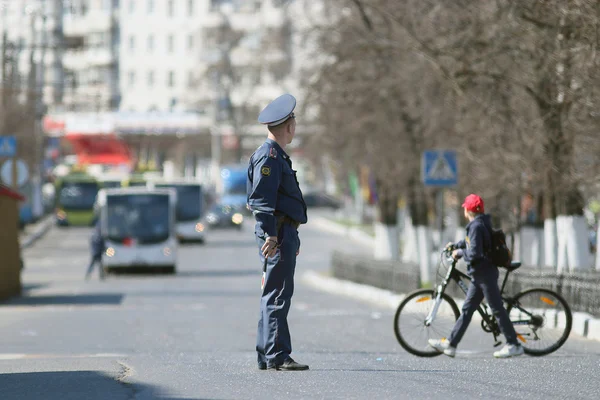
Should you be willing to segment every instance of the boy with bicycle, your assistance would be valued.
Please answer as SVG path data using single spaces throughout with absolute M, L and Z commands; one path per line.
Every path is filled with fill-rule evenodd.
M 450 243 L 447 245 L 453 249 L 452 255 L 456 260 L 463 257 L 468 266 L 468 272 L 471 280 L 461 314 L 454 327 L 448 339 L 429 339 L 429 345 L 448 356 L 455 357 L 456 348 L 464 335 L 474 313 L 484 298 L 487 302 L 497 320 L 501 331 L 505 337 L 507 344 L 500 350 L 493 353 L 494 357 L 504 358 L 522 355 L 525 351 L 518 342 L 515 330 L 504 307 L 498 284 L 499 271 L 486 254 L 492 246 L 491 236 L 492 228 L 490 216 L 484 213 L 484 203 L 481 197 L 471 193 L 463 202 L 464 216 L 469 222 L 466 227 L 466 238 L 455 244 Z

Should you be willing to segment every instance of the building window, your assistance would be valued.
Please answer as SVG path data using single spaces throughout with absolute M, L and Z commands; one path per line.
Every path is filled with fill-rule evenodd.
M 135 71 L 129 71 L 128 75 L 129 85 L 129 86 L 133 86 L 135 83 Z
M 131 35 L 129 38 L 129 47 L 131 51 L 135 50 L 135 36 Z
M 188 50 L 192 50 L 194 46 L 194 36 L 190 34 L 187 39 L 187 46 Z
M 131 0 L 129 2 L 129 14 L 133 14 L 135 11 L 135 4 L 136 0 Z M 137 0 L 138 1 L 140 0 Z
M 168 76 L 168 86 L 170 87 L 174 87 L 175 85 L 175 75 L 174 71 L 169 71 Z
M 187 13 L 188 11 L 188 16 L 192 16 L 194 12 L 194 10 L 195 0 L 188 0 L 188 8 Z
M 147 47 L 148 51 L 150 51 L 154 50 L 154 36 L 151 34 L 150 34 L 147 39 Z
M 168 10 L 167 12 L 169 17 L 173 17 L 174 15 L 174 2 L 173 0 L 169 0 L 167 6 Z
M 169 53 L 172 53 L 174 50 L 174 37 L 173 35 L 169 35 L 167 39 L 167 49 Z
M 152 14 L 154 11 L 154 4 L 155 6 L 154 0 L 147 0 L 147 12 L 148 14 Z
M 154 71 L 149 71 L 147 77 L 148 86 L 151 87 L 153 87 L 154 83 Z

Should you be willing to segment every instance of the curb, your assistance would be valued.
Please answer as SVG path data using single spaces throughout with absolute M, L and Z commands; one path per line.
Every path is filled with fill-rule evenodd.
M 382 306 L 392 309 L 396 309 L 405 296 L 393 293 L 390 291 L 363 284 L 356 283 L 331 277 L 325 276 L 310 269 L 302 275 L 302 281 L 320 290 L 334 294 L 347 296 L 356 299 Z
M 375 239 L 371 236 L 357 228 L 353 227 L 346 227 L 324 217 L 311 217 L 311 221 L 309 222 L 313 227 L 332 233 L 348 237 L 367 246 L 374 247 L 375 243 Z
M 301 280 L 305 283 L 319 290 L 333 294 L 342 295 L 387 308 L 395 310 L 404 298 L 405 294 L 397 294 L 390 291 L 363 284 L 360 284 L 323 275 L 311 269 L 303 274 Z M 573 320 L 571 332 L 591 340 L 600 341 L 600 319 L 583 312 L 573 312 Z M 558 315 L 548 320 L 550 325 L 554 327 L 559 326 L 564 322 L 560 315 Z M 461 308 L 463 300 L 455 299 L 459 308 Z
M 20 245 L 21 250 L 28 248 L 48 232 L 54 223 L 54 215 L 50 214 L 45 217 L 39 222 L 36 225 L 33 232 L 26 237 L 21 241 L 21 247 Z

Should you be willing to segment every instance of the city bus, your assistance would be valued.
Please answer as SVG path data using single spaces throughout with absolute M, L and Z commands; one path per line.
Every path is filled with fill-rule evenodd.
M 219 203 L 223 205 L 228 205 L 248 213 L 246 208 L 247 196 L 247 166 L 241 164 L 224 166 L 220 172 L 220 199 Z
M 171 188 L 175 190 L 177 194 L 176 217 L 176 228 L 178 239 L 182 242 L 197 242 L 202 243 L 205 239 L 205 227 L 201 221 L 205 210 L 205 200 L 202 185 L 197 182 L 168 182 L 161 181 L 157 182 L 152 182 L 150 186 L 158 189 L 163 188 Z
M 55 212 L 55 218 L 57 226 L 93 226 L 96 220 L 94 207 L 100 186 L 95 177 L 83 172 L 74 172 L 61 177 L 56 181 Z
M 120 189 L 101 189 L 98 198 L 98 205 L 100 216 L 101 230 L 105 239 L 106 249 L 102 257 L 102 266 L 106 272 L 121 268 L 146 268 L 162 272 L 175 273 L 177 264 L 177 249 L 178 245 L 175 228 L 175 208 L 177 196 L 175 190 L 163 189 L 149 190 L 145 188 L 124 188 Z
M 106 189 L 121 188 L 123 185 L 123 181 L 127 178 L 111 177 L 104 176 L 99 178 L 99 183 L 101 188 Z

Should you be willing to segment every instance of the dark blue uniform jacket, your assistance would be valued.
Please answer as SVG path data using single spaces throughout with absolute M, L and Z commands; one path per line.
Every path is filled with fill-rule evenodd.
M 306 207 L 296 176 L 296 172 L 292 168 L 292 163 L 285 151 L 273 140 L 268 139 L 265 143 L 258 148 L 251 157 L 249 162 L 247 182 L 247 203 L 249 208 L 255 216 L 257 222 L 256 233 L 259 237 L 270 236 L 277 236 L 277 217 L 283 214 L 301 224 L 307 223 Z
M 468 265 L 468 272 L 484 272 L 486 268 L 494 268 L 487 254 L 491 247 L 491 234 L 492 226 L 489 214 L 479 214 L 466 227 L 466 238 L 456 243 L 456 247 L 460 249 L 460 254 Z

